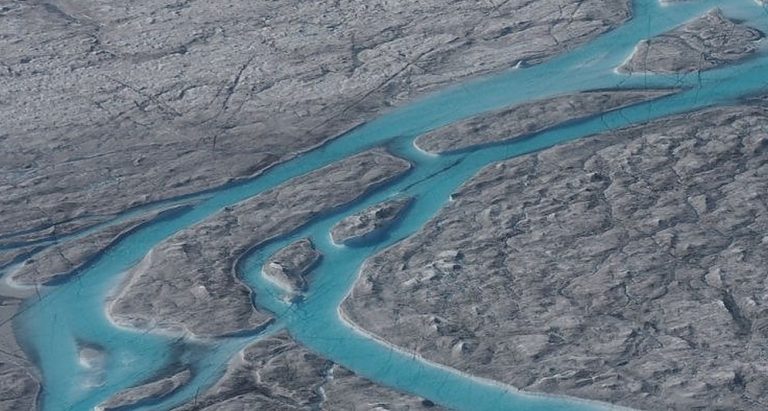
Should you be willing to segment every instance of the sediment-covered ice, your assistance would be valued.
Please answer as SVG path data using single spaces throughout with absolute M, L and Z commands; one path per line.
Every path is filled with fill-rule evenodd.
M 765 35 L 758 30 L 736 22 L 725 17 L 720 9 L 714 9 L 705 15 L 666 33 L 639 43 L 630 57 L 618 70 L 625 73 L 640 72 L 665 73 L 681 73 L 706 70 L 741 60 L 758 51 L 758 43 Z
M 154 248 L 136 268 L 132 269 L 109 307 L 109 314 L 116 323 L 142 328 L 155 328 L 161 330 L 184 330 L 194 335 L 211 337 L 227 335 L 261 327 L 271 321 L 271 316 L 253 306 L 249 289 L 238 280 L 236 270 L 238 261 L 252 248 L 280 235 L 287 234 L 305 224 L 318 215 L 354 201 L 379 186 L 410 170 L 410 162 L 391 155 L 380 149 L 374 149 L 336 162 L 307 174 L 290 180 L 276 187 L 223 210 L 207 219 L 172 236 Z
M 588 91 L 564 95 L 542 100 L 524 103 L 490 113 L 486 113 L 442 127 L 420 136 L 415 140 L 415 144 L 419 149 L 432 153 L 442 153 L 468 149 L 480 145 L 504 142 L 528 136 L 565 123 L 623 108 L 634 104 L 659 98 L 677 92 L 673 89 L 617 89 Z
M 263 0 L 233 2 L 224 7 L 208 2 L 179 3 L 171 0 L 139 0 L 113 6 L 96 1 L 59 0 L 52 2 L 6 2 L 2 10 L 0 80 L 0 95 L 13 97 L 13 104 L 0 104 L 3 123 L 0 150 L 0 210 L 0 236 L 23 232 L 29 240 L 64 235 L 109 219 L 116 213 L 137 205 L 199 191 L 253 175 L 290 158 L 379 115 L 381 111 L 460 80 L 513 67 L 520 60 L 533 65 L 622 24 L 632 13 L 627 0 L 596 0 L 480 2 L 473 0 L 452 1 L 449 8 L 444 1 L 353 2 L 284 0 L 279 2 Z
M 176 374 L 121 391 L 111 397 L 107 400 L 96 407 L 96 411 L 113 411 L 125 409 L 145 401 L 160 399 L 170 394 L 188 382 L 192 375 L 191 370 L 182 370 Z
M 488 166 L 462 186 L 439 214 L 414 235 L 369 259 L 361 270 L 360 278 L 342 307 L 345 317 L 374 335 L 441 364 L 528 390 L 586 398 L 641 409 L 755 409 L 768 400 L 766 309 L 768 298 L 765 279 L 768 238 L 768 110 L 762 100 L 752 105 L 708 109 L 573 142 Z
M 316 250 L 310 239 L 306 238 L 297 241 L 279 250 L 267 259 L 262 270 L 264 275 L 281 286 L 291 293 L 301 293 L 306 291 L 308 287 L 308 281 L 306 277 L 313 266 L 317 264 L 321 257 L 321 253 Z
M 331 230 L 331 236 L 334 243 L 339 244 L 353 244 L 362 242 L 368 237 L 374 236 L 379 233 L 386 230 L 390 226 L 398 219 L 411 203 L 412 199 L 408 197 L 400 197 L 394 199 L 385 201 L 367 208 L 353 215 L 346 217 L 333 226 Z
M 202 393 L 194 400 L 173 411 L 264 410 L 299 410 L 303 411 L 320 410 L 327 411 L 364 409 L 369 410 L 409 411 L 433 410 L 439 411 L 444 409 L 431 402 L 381 386 L 315 354 L 296 342 L 287 333 L 283 332 L 276 335 L 267 337 L 248 346 L 239 357 L 232 360 L 222 378 L 208 390 Z

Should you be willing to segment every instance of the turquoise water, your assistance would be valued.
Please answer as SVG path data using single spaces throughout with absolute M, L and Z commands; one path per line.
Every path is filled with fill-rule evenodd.
M 186 213 L 156 221 L 118 242 L 73 280 L 42 292 L 42 300 L 29 300 L 15 324 L 24 345 L 40 366 L 44 382 L 43 407 L 47 410 L 87 410 L 119 390 L 143 381 L 172 364 L 187 363 L 196 371 L 192 382 L 162 402 L 145 405 L 144 409 L 166 409 L 187 400 L 217 380 L 229 358 L 242 347 L 266 334 L 285 328 L 310 349 L 380 383 L 432 399 L 451 408 L 466 410 L 557 410 L 600 409 L 602 405 L 554 397 L 523 394 L 508 386 L 472 378 L 400 351 L 353 329 L 338 316 L 337 308 L 356 278 L 360 265 L 369 256 L 414 233 L 439 211 L 459 185 L 490 163 L 596 133 L 702 107 L 733 102 L 742 97 L 765 90 L 768 59 L 764 53 L 741 64 L 704 73 L 679 76 L 619 75 L 612 70 L 630 54 L 636 42 L 674 27 L 719 5 L 728 16 L 744 19 L 768 33 L 768 16 L 751 0 L 723 2 L 695 1 L 661 7 L 656 1 L 635 1 L 633 20 L 586 45 L 537 66 L 458 85 L 394 111 L 318 149 L 279 166 L 250 182 L 226 187 L 194 197 L 195 205 Z M 239 267 L 244 280 L 256 291 L 256 304 L 274 312 L 278 321 L 263 333 L 213 341 L 200 341 L 115 327 L 106 317 L 103 308 L 125 272 L 160 241 L 232 204 L 329 163 L 377 145 L 386 145 L 391 151 L 414 162 L 413 173 L 343 209 L 321 217 L 302 228 L 257 249 Z M 428 156 L 413 148 L 412 139 L 426 131 L 480 113 L 524 101 L 580 90 L 616 87 L 686 87 L 686 92 L 538 134 L 531 138 L 445 156 Z M 286 304 L 280 290 L 259 275 L 263 258 L 297 238 L 310 236 L 325 256 L 313 273 L 313 284 L 304 303 Z M 328 235 L 331 226 L 340 219 L 382 200 L 405 192 L 416 199 L 405 216 L 393 230 L 369 246 L 351 248 L 333 246 Z M 78 343 L 99 344 L 108 355 L 102 370 L 89 370 L 78 363 Z

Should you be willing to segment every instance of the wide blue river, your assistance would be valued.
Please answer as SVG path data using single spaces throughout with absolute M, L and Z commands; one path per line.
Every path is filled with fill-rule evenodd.
M 621 75 L 614 72 L 639 40 L 664 32 L 719 6 L 726 13 L 768 33 L 768 13 L 752 0 L 674 2 L 670 6 L 644 0 L 634 2 L 634 18 L 619 28 L 543 64 L 465 83 L 429 96 L 383 116 L 315 150 L 272 169 L 253 180 L 175 201 L 194 204 L 183 212 L 170 215 L 122 239 L 70 281 L 41 291 L 41 297 L 30 299 L 14 323 L 22 343 L 40 367 L 44 388 L 42 403 L 44 410 L 89 410 L 115 392 L 148 379 L 173 362 L 187 363 L 195 370 L 193 381 L 160 402 L 144 404 L 136 409 L 171 409 L 209 387 L 221 376 L 229 358 L 246 345 L 267 334 L 286 329 L 303 344 L 319 354 L 381 384 L 419 395 L 456 410 L 589 410 L 611 408 L 606 405 L 571 398 L 523 393 L 509 386 L 466 375 L 395 348 L 353 328 L 339 317 L 337 308 L 356 280 L 359 268 L 365 259 L 415 232 L 439 211 L 457 188 L 488 164 L 582 137 L 673 114 L 728 103 L 765 90 L 768 61 L 764 52 L 738 65 L 690 75 Z M 348 207 L 320 217 L 295 232 L 262 246 L 245 259 L 239 268 L 244 281 L 255 290 L 256 304 L 273 312 L 278 321 L 262 333 L 212 341 L 198 340 L 115 327 L 105 315 L 105 304 L 130 267 L 137 263 L 151 248 L 174 233 L 203 220 L 224 207 L 254 196 L 287 180 L 366 149 L 382 145 L 413 163 L 413 170 L 404 177 Z M 666 87 L 686 87 L 682 93 L 544 132 L 527 139 L 444 156 L 429 156 L 413 148 L 413 139 L 424 132 L 479 113 L 526 101 L 580 90 L 621 87 Z M 298 304 L 285 303 L 281 292 L 259 274 L 264 257 L 300 237 L 311 237 L 325 257 L 313 273 L 313 283 L 305 301 Z M 342 218 L 382 200 L 405 192 L 416 200 L 403 219 L 390 233 L 363 247 L 337 247 L 329 241 L 329 228 Z M 77 348 L 82 342 L 102 346 L 107 356 L 103 367 L 90 368 L 81 364 Z

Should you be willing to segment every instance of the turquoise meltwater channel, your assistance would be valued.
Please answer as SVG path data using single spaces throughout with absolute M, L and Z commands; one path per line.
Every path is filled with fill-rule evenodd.
M 46 410 L 89 410 L 118 391 L 145 381 L 170 365 L 181 362 L 192 367 L 195 376 L 188 384 L 162 400 L 141 404 L 134 409 L 165 410 L 183 403 L 211 385 L 221 376 L 229 358 L 252 341 L 286 328 L 298 341 L 319 354 L 381 384 L 430 399 L 451 409 L 479 411 L 528 410 L 538 411 L 607 409 L 612 406 L 572 398 L 524 393 L 504 384 L 469 376 L 401 350 L 355 328 L 340 317 L 338 307 L 354 283 L 365 259 L 418 231 L 444 205 L 459 186 L 488 164 L 582 137 L 714 105 L 728 104 L 765 90 L 768 59 L 764 50 L 740 64 L 691 75 L 621 75 L 614 72 L 640 40 L 662 33 L 718 6 L 726 13 L 768 33 L 768 13 L 753 0 L 695 1 L 663 5 L 653 0 L 637 0 L 633 6 L 633 18 L 624 25 L 543 64 L 457 85 L 387 114 L 323 146 L 280 165 L 252 180 L 178 200 L 194 204 L 183 212 L 168 215 L 121 239 L 66 283 L 41 290 L 40 295 L 29 299 L 14 325 L 24 347 L 40 368 L 43 379 L 42 407 Z M 413 164 L 412 170 L 404 177 L 335 212 L 319 216 L 300 229 L 253 250 L 238 268 L 243 279 L 254 291 L 254 304 L 273 312 L 277 321 L 261 333 L 214 340 L 199 340 L 117 327 L 106 317 L 105 306 L 128 270 L 156 245 L 174 233 L 199 222 L 222 209 L 303 174 L 369 148 L 382 145 Z M 428 155 L 412 147 L 414 138 L 429 130 L 480 113 L 517 103 L 581 90 L 614 88 L 681 87 L 680 93 L 539 133 L 529 138 L 441 156 Z M 286 303 L 280 290 L 262 278 L 260 271 L 266 256 L 301 237 L 311 237 L 325 257 L 312 273 L 313 282 L 304 302 Z M 389 233 L 362 247 L 337 247 L 329 241 L 329 228 L 339 220 L 379 201 L 402 193 L 415 197 L 408 212 Z M 82 344 L 99 345 L 107 355 L 104 368 L 90 369 L 79 360 L 78 347 Z

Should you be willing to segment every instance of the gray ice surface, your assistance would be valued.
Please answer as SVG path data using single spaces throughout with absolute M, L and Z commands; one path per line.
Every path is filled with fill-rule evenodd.
M 376 204 L 348 217 L 344 218 L 332 227 L 331 234 L 333 242 L 337 244 L 354 244 L 384 231 L 394 224 L 410 204 L 413 199 L 406 197 L 400 197 Z
M 342 306 L 345 316 L 364 329 L 389 342 L 456 369 L 510 384 L 525 390 L 567 395 L 644 409 L 762 409 L 768 402 L 768 290 L 766 279 L 768 253 L 768 107 L 755 105 L 717 108 L 665 119 L 621 131 L 587 138 L 488 166 L 454 193 L 453 200 L 417 233 L 368 260 L 354 289 Z
M 729 19 L 718 9 L 714 9 L 705 15 L 671 31 L 641 42 L 636 47 L 633 53 L 625 63 L 618 68 L 620 72 L 682 73 L 706 70 L 741 60 L 758 51 L 758 42 L 765 36 L 760 31 Z
M 550 128 L 622 108 L 645 101 L 656 99 L 677 92 L 672 89 L 618 89 L 587 91 L 564 95 L 542 100 L 528 102 L 493 112 L 483 114 L 442 127 L 418 137 L 415 142 L 416 146 L 422 150 L 436 154 L 469 149 L 477 146 L 503 142 L 526 137 Z
M 279 250 L 267 259 L 262 270 L 265 275 L 292 293 L 303 293 L 308 287 L 308 283 L 307 276 L 312 268 L 320 259 L 322 255 L 315 248 L 310 239 L 305 238 L 292 243 Z
M 379 149 L 374 149 L 338 161 L 327 166 L 287 181 L 280 185 L 225 209 L 203 221 L 179 232 L 160 243 L 132 270 L 109 306 L 109 314 L 116 323 L 144 329 L 158 329 L 172 331 L 185 331 L 197 336 L 214 337 L 234 334 L 262 327 L 271 321 L 271 315 L 255 308 L 252 303 L 251 292 L 237 277 L 237 264 L 250 249 L 272 238 L 289 233 L 321 214 L 342 206 L 362 197 L 373 189 L 386 183 L 410 169 L 410 163 Z
M 296 410 L 307 411 L 370 410 L 407 411 L 445 410 L 428 401 L 380 386 L 332 362 L 318 356 L 294 341 L 287 333 L 284 332 L 253 343 L 230 363 L 223 377 L 209 389 L 193 400 L 174 411 Z

